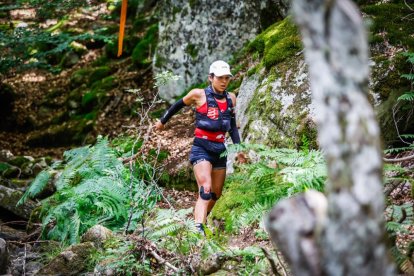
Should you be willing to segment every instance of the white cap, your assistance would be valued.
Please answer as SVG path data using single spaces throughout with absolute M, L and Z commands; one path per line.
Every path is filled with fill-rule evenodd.
M 219 61 L 215 61 L 210 65 L 209 74 L 213 74 L 220 77 L 221 76 L 228 75 L 233 76 L 231 72 L 230 73 L 230 68 L 229 64 L 221 60 L 217 60 Z

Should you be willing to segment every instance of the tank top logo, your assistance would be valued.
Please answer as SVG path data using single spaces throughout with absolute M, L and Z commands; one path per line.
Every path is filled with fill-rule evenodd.
M 207 115 L 210 119 L 215 120 L 217 120 L 219 116 L 218 108 L 216 107 L 208 107 Z

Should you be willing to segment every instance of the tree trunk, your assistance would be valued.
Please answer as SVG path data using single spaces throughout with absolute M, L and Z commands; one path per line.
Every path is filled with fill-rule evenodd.
M 360 13 L 351 0 L 295 0 L 292 4 L 293 13 L 302 33 L 306 60 L 309 67 L 311 88 L 316 107 L 319 144 L 326 157 L 328 169 L 328 181 L 326 189 L 328 199 L 327 218 L 324 218 L 324 205 L 320 195 L 308 194 L 282 202 L 272 210 L 268 222 L 268 229 L 274 242 L 278 244 L 290 264 L 294 275 L 391 275 L 395 272 L 387 257 L 387 252 L 384 240 L 382 178 L 382 166 L 379 130 L 372 107 L 366 97 L 369 72 L 368 61 L 368 45 Z M 296 215 L 303 216 L 291 218 Z

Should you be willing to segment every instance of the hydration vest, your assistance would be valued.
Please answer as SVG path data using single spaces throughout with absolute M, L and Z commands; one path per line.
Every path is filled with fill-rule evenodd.
M 196 127 L 204 130 L 214 132 L 221 131 L 228 132 L 231 128 L 231 119 L 234 113 L 233 104 L 229 94 L 225 92 L 227 104 L 227 108 L 223 113 L 220 109 L 213 95 L 211 85 L 204 90 L 205 91 L 207 107 L 207 113 L 203 113 L 196 110 L 196 121 L 195 123 Z M 207 116 L 208 111 L 210 108 L 217 109 L 218 113 L 217 119 L 213 119 Z

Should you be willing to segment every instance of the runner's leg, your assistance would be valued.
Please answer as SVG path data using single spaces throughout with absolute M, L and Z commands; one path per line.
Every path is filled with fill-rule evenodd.
M 224 183 L 226 175 L 226 170 L 227 169 L 224 168 L 220 169 L 213 169 L 211 172 L 212 187 L 212 191 L 216 194 L 217 199 L 221 196 Z M 214 206 L 216 202 L 216 200 L 210 200 L 207 211 L 210 212 Z
M 193 168 L 197 183 L 199 190 L 203 185 L 205 192 L 211 191 L 212 183 L 212 164 L 208 161 L 201 161 L 195 164 Z M 205 223 L 206 219 L 207 211 L 210 200 L 203 200 L 198 193 L 198 198 L 195 205 L 194 214 L 194 218 L 196 223 Z

